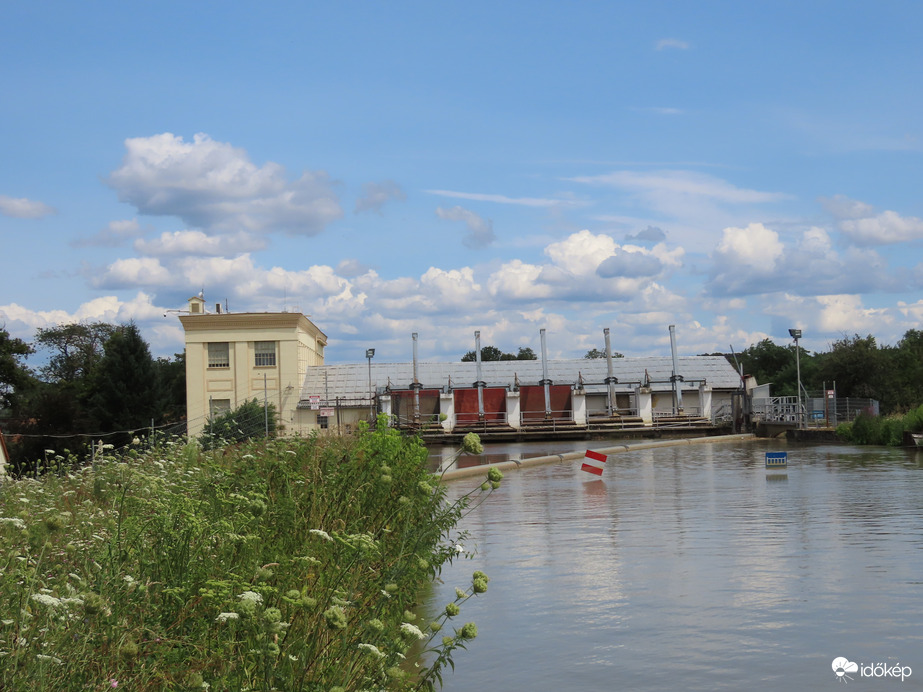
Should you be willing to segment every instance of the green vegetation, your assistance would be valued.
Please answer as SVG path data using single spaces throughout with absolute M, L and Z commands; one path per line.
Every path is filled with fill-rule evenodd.
M 13 460 L 11 471 L 17 474 L 19 467 L 45 455 L 47 450 L 66 456 L 71 452 L 87 454 L 92 435 L 116 446 L 126 445 L 138 433 L 147 434 L 153 424 L 158 429 L 185 419 L 185 361 L 182 353 L 171 359 L 153 358 L 136 325 L 91 322 L 62 325 L 38 329 L 32 345 L 11 337 L 0 328 L 0 417 Z M 45 362 L 34 371 L 26 366 L 24 359 L 34 353 Z
M 801 383 L 808 392 L 819 392 L 826 388 L 835 388 L 838 397 L 870 398 L 879 401 L 881 412 L 885 415 L 906 413 L 923 403 L 923 331 L 913 329 L 906 332 L 900 342 L 894 346 L 880 346 L 874 336 L 847 336 L 834 342 L 828 352 L 812 353 L 800 347 Z M 793 343 L 782 347 L 766 339 L 737 354 L 736 360 L 731 354 L 724 354 L 735 366 L 739 361 L 745 375 L 753 375 L 759 384 L 772 383 L 773 396 L 797 396 L 796 360 Z
M 583 358 L 586 359 L 603 359 L 607 358 L 605 350 L 601 350 L 596 348 L 594 348 L 587 351 Z M 614 351 L 610 354 L 612 358 L 624 358 L 623 354 Z
M 455 526 L 473 498 L 484 497 L 499 485 L 502 474 L 493 468 L 483 485 L 450 505 L 443 486 L 425 469 L 426 451 L 419 440 L 402 437 L 380 418 L 376 430 L 363 425 L 358 437 L 267 440 L 207 451 L 194 444 L 165 441 L 147 450 L 99 459 L 94 467 L 77 468 L 74 459 L 58 455 L 51 471 L 38 478 L 9 479 L 0 485 L 0 690 L 261 690 L 314 691 L 374 689 L 434 690 L 454 654 L 478 634 L 476 625 L 458 620 L 466 600 L 487 590 L 488 578 L 478 571 L 434 622 L 422 622 L 414 611 L 417 596 L 461 550 Z
M 842 424 L 837 427 L 836 432 L 838 438 L 846 442 L 861 445 L 904 446 L 904 433 L 923 433 L 923 405 L 905 414 L 901 415 L 877 416 L 861 414 L 852 422 Z
M 209 449 L 213 447 L 239 443 L 247 440 L 275 436 L 276 428 L 277 413 L 275 405 L 270 403 L 264 410 L 264 405 L 254 398 L 235 409 L 213 419 L 206 424 L 200 437 L 200 442 L 204 448 Z
M 485 362 L 492 361 L 531 360 L 536 360 L 537 356 L 531 348 L 527 347 L 519 347 L 517 354 L 506 353 L 494 346 L 486 346 L 481 348 L 481 360 Z M 461 357 L 461 362 L 475 362 L 477 358 L 475 350 L 471 350 Z

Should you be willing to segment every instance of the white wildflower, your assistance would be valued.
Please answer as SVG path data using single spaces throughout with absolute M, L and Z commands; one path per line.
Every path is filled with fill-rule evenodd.
M 51 449 L 46 449 L 43 451 L 47 454 L 51 454 L 53 455 L 55 454 L 55 450 Z
M 315 535 L 325 540 L 329 541 L 333 540 L 330 535 L 326 532 L 322 530 L 318 529 L 309 529 L 309 534 Z
M 42 661 L 49 661 L 59 665 L 64 662 L 60 659 L 53 656 L 41 654 L 37 654 L 35 659 Z
M 416 626 L 410 623 L 402 623 L 400 627 L 401 632 L 406 635 L 411 635 L 421 640 L 426 638 L 426 635 Z
M 0 525 L 10 525 L 15 527 L 19 529 L 26 529 L 26 525 L 24 521 L 17 517 L 0 517 Z
M 385 654 L 376 646 L 372 644 L 363 643 L 359 643 L 358 646 L 359 649 L 366 651 L 380 659 L 381 658 L 385 658 Z
M 240 616 L 235 612 L 221 612 L 215 619 L 216 622 L 225 622 L 229 620 L 238 620 Z
M 389 593 L 385 590 L 381 590 L 381 594 L 387 598 L 391 598 L 391 594 Z
M 459 543 L 454 546 L 454 551 L 455 549 L 456 554 L 461 554 L 465 553 L 465 550 L 464 545 Z
M 36 593 L 31 596 L 31 599 L 36 602 L 50 607 L 55 608 L 61 605 L 62 601 L 58 598 L 42 593 Z
M 263 598 L 261 594 L 248 590 L 239 595 L 238 599 L 245 601 L 251 601 L 255 603 L 260 604 L 263 602 Z

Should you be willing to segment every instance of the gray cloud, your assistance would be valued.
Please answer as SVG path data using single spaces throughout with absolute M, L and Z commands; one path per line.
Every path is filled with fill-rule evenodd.
M 603 278 L 613 278 L 618 277 L 635 278 L 655 276 L 662 271 L 663 265 L 657 257 L 639 252 L 628 252 L 623 250 L 619 251 L 602 261 L 596 270 L 597 275 Z
M 493 230 L 492 221 L 481 217 L 477 214 L 460 206 L 456 206 L 449 209 L 438 207 L 435 213 L 442 219 L 465 222 L 468 232 L 462 241 L 465 246 L 474 249 L 482 248 L 491 244 L 496 238 Z
M 119 220 L 110 222 L 107 226 L 94 235 L 89 237 L 76 239 L 69 244 L 73 247 L 77 248 L 84 247 L 119 247 L 129 240 L 136 238 L 141 235 L 141 229 L 137 219 L 130 220 Z
M 380 213 L 384 205 L 390 201 L 402 201 L 406 200 L 406 195 L 400 186 L 395 182 L 390 180 L 386 180 L 379 183 L 373 182 L 363 184 L 363 194 L 356 202 L 354 213 L 359 213 L 369 211 Z
M 24 198 L 14 198 L 3 195 L 0 195 L 0 215 L 16 218 L 40 218 L 57 213 L 55 209 L 41 202 Z
M 649 226 L 633 235 L 626 235 L 625 239 L 629 241 L 647 241 L 656 243 L 665 241 L 667 236 L 663 230 L 655 226 Z

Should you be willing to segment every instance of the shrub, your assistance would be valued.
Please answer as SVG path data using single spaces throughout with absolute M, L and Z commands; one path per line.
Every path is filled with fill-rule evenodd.
M 455 527 L 475 491 L 450 505 L 443 486 L 426 469 L 426 447 L 388 428 L 383 416 L 374 430 L 362 424 L 358 438 L 283 439 L 231 447 L 204 454 L 198 445 L 171 441 L 132 457 L 105 457 L 92 466 L 35 479 L 9 480 L 0 485 L 0 690 L 130 689 L 145 690 L 213 689 L 228 690 L 432 689 L 456 649 L 463 648 L 477 631 L 467 625 L 433 643 L 437 632 L 457 608 L 450 608 L 434 624 L 411 624 L 416 597 L 460 550 Z M 456 607 L 486 588 L 486 576 L 477 573 L 466 590 L 457 589 Z M 432 664 L 418 669 L 402 662 L 425 646 L 436 657 Z
M 267 437 L 267 422 L 268 424 L 268 437 L 275 437 L 277 416 L 275 406 L 270 403 L 265 409 L 263 404 L 254 398 L 235 409 L 214 418 L 205 425 L 199 439 L 204 448 L 209 449 L 230 444 L 235 444 L 251 439 Z

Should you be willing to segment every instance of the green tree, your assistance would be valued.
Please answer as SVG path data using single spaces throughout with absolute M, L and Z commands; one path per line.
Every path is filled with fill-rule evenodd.
M 905 333 L 903 338 L 894 349 L 890 349 L 890 360 L 888 371 L 891 375 L 888 390 L 893 398 L 889 403 L 888 411 L 903 412 L 916 408 L 923 402 L 923 331 L 912 329 Z
M 836 382 L 837 396 L 871 398 L 882 401 L 882 395 L 886 393 L 886 387 L 883 380 L 886 372 L 885 366 L 888 354 L 879 349 L 875 337 L 870 334 L 863 338 L 857 334 L 834 342 L 832 349 L 818 358 L 815 378 L 831 383 Z
M 160 357 L 154 361 L 154 367 L 159 385 L 158 391 L 163 398 L 161 404 L 163 420 L 167 423 L 178 422 L 184 420 L 186 415 L 186 382 L 185 353 L 176 353 L 172 360 Z
M 85 387 L 104 354 L 104 345 L 117 329 L 117 325 L 101 322 L 58 325 L 37 330 L 34 342 L 38 348 L 50 351 L 47 363 L 39 369 L 44 381 L 56 384 L 70 384 Z
M 797 396 L 797 366 L 794 346 L 779 346 L 768 338 L 738 353 L 738 360 L 743 368 L 743 374 L 753 376 L 759 384 L 771 383 L 773 396 Z M 799 354 L 802 370 L 802 383 L 806 382 L 805 369 L 809 367 L 808 362 L 810 354 L 799 346 Z
M 536 360 L 537 357 L 532 349 L 528 347 L 519 347 L 517 354 L 507 353 L 492 345 L 481 347 L 481 360 L 485 362 L 490 361 L 532 360 Z M 461 359 L 462 362 L 476 362 L 476 353 L 474 349 L 466 353 Z
M 32 375 L 30 370 L 21 360 L 33 352 L 32 347 L 21 339 L 10 336 L 9 332 L 4 328 L 0 328 L 0 408 L 10 410 L 15 412 L 19 405 L 23 392 L 32 384 Z
M 160 422 L 163 405 L 160 383 L 148 346 L 134 322 L 118 327 L 105 343 L 104 354 L 95 371 L 90 387 L 89 406 L 104 431 L 131 430 L 149 427 L 152 421 Z
M 585 359 L 606 359 L 606 353 L 604 350 L 600 350 L 596 348 L 592 348 L 582 357 Z M 620 358 L 624 357 L 623 354 L 616 352 L 612 352 L 612 358 Z
M 268 423 L 268 432 L 270 437 L 275 436 L 277 415 L 275 406 L 271 404 L 264 408 L 264 404 L 254 398 L 233 410 L 216 417 L 206 424 L 200 437 L 201 444 L 206 449 L 239 443 L 249 439 L 266 437 Z

